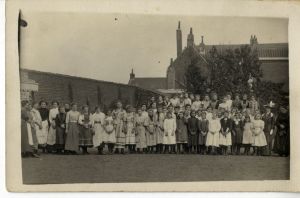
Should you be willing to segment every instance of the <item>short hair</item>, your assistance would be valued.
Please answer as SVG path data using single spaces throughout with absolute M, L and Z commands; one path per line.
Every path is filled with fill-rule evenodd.
M 47 106 L 48 104 L 49 103 L 44 100 L 41 100 L 39 103 L 40 106 L 42 103 L 45 103 Z
M 29 101 L 28 100 L 24 100 L 22 101 L 21 102 L 21 106 L 23 107 L 29 103 Z
M 52 106 L 55 102 L 58 106 L 59 104 L 60 103 L 56 100 L 54 100 L 51 102 Z

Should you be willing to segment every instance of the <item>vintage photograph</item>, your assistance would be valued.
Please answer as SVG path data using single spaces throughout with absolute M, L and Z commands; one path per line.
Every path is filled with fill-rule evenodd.
M 21 132 L 21 148 L 23 185 L 44 184 L 166 182 L 241 181 L 290 180 L 289 63 L 288 18 L 245 17 L 127 14 L 68 12 L 40 12 L 20 10 L 18 20 L 18 46 L 20 73 Z

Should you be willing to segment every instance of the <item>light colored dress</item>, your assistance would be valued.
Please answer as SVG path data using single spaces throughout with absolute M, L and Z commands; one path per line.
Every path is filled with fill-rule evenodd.
M 156 141 L 156 133 L 157 119 L 155 115 L 154 114 L 152 120 L 149 116 L 145 119 L 146 133 L 146 138 L 147 146 L 155 146 L 157 144 Z
M 146 137 L 145 122 L 146 117 L 142 115 L 141 116 L 137 115 L 136 118 L 136 148 L 142 149 L 147 147 Z
M 246 122 L 244 125 L 243 134 L 243 138 L 242 143 L 245 144 L 252 144 L 254 140 L 253 137 L 253 131 L 252 133 L 253 123 L 251 122 Z
M 172 119 L 165 119 L 164 122 L 164 133 L 163 144 L 168 145 L 176 144 L 176 134 L 175 136 L 176 128 L 176 119 L 170 118 Z
M 97 113 L 96 111 L 91 117 L 92 127 L 94 132 L 93 139 L 93 145 L 94 147 L 98 147 L 103 143 L 105 134 L 104 127 L 103 127 L 105 123 L 105 114 L 101 112 Z
M 206 110 L 210 105 L 210 101 L 208 100 L 204 100 L 203 102 L 202 100 L 203 108 Z
M 191 106 L 191 109 L 197 111 L 200 109 L 202 103 L 200 102 L 202 101 L 194 101 Z
M 122 109 L 117 109 L 113 111 L 113 113 L 115 120 L 114 120 L 116 127 L 116 148 L 125 148 L 126 138 L 126 134 L 124 132 L 124 120 L 126 116 L 126 111 Z
M 164 133 L 163 128 L 164 130 L 163 126 L 164 128 L 164 121 L 165 117 L 164 113 L 159 113 L 158 118 L 158 125 L 156 129 L 156 143 L 159 144 L 163 144 Z
M 30 113 L 31 113 L 33 122 L 34 122 L 34 126 L 35 130 L 38 143 L 39 144 L 45 144 L 45 140 L 47 139 L 43 133 L 44 131 L 41 129 L 40 128 L 38 124 L 35 124 L 38 123 L 41 125 L 42 125 L 42 119 L 40 114 L 39 111 L 33 108 Z
M 219 145 L 227 146 L 231 146 L 232 144 L 232 140 L 231 131 L 226 131 L 229 132 L 225 135 L 223 135 L 220 131 L 220 133 L 219 136 L 220 134 L 219 141 Z M 227 122 L 231 122 L 229 118 L 228 117 Z M 222 123 L 221 125 L 221 131 L 222 129 Z M 228 127 L 227 130 L 229 129 L 230 130 Z
M 209 119 L 208 130 L 206 141 L 206 146 L 212 146 L 219 147 L 219 133 L 221 129 L 221 124 L 219 119 L 211 119 L 210 121 Z
M 135 115 L 132 111 L 131 113 L 127 113 L 125 119 L 125 124 L 126 128 L 125 126 L 126 134 L 126 145 L 132 145 L 136 144 L 135 135 Z
M 47 140 L 47 144 L 50 145 L 54 145 L 56 142 L 56 136 L 55 121 L 56 117 L 59 112 L 58 113 L 58 108 L 54 108 L 49 111 L 49 120 L 50 124 Z
M 262 120 L 254 120 L 253 123 L 253 128 L 254 140 L 252 145 L 255 146 L 259 147 L 266 146 L 267 144 L 266 137 L 264 131 L 263 132 L 264 126 L 264 121 Z
M 105 130 L 105 134 L 103 139 L 104 143 L 116 143 L 116 136 L 114 124 L 114 120 L 112 116 L 106 116 L 105 121 L 104 119 L 105 124 L 104 128 Z
M 66 137 L 65 150 L 72 151 L 78 151 L 79 149 L 79 127 L 78 122 L 80 114 L 78 111 L 76 111 L 70 110 L 66 115 L 67 133 Z

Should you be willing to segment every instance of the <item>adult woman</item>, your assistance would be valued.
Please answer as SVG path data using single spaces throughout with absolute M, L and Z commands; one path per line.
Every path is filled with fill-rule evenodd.
M 79 136 L 79 129 L 78 122 L 80 113 L 77 110 L 77 106 L 76 104 L 72 104 L 71 106 L 71 110 L 67 113 L 66 118 L 66 137 L 65 150 L 71 154 L 77 154 L 78 150 Z
M 274 151 L 280 155 L 281 156 L 288 156 L 289 154 L 289 149 L 290 137 L 289 116 L 288 111 L 286 107 L 285 106 L 281 106 L 280 108 L 280 112 L 277 118 L 276 122 L 277 132 L 275 138 Z
M 65 139 L 66 121 L 66 114 L 64 105 L 59 107 L 59 112 L 56 117 L 55 121 L 56 127 L 56 150 L 57 154 L 62 154 L 64 149 L 65 143 Z
M 39 133 L 38 136 L 39 145 L 42 149 L 44 153 L 46 148 L 47 143 L 47 139 L 49 128 L 49 111 L 47 107 L 47 102 L 45 101 L 40 101 L 39 106 L 40 104 L 40 107 L 39 112 L 41 117 L 42 123 L 42 128 Z
M 272 144 L 274 135 L 275 121 L 275 117 L 271 111 L 272 106 L 266 105 L 265 108 L 265 112 L 262 116 L 262 120 L 263 120 L 265 124 L 264 131 L 266 137 L 267 143 L 266 149 L 265 150 L 264 155 L 270 156 L 271 154 L 272 148 Z
M 86 104 L 83 108 L 82 114 L 79 117 L 79 118 L 78 122 L 80 126 L 79 139 L 79 146 L 80 146 L 82 150 L 82 154 L 89 154 L 87 150 L 88 147 L 92 147 L 93 146 L 92 137 L 92 132 L 91 128 L 92 126 L 92 122 L 91 115 L 89 111 L 89 108 Z
M 135 152 L 135 143 L 136 145 L 135 138 L 135 115 L 134 110 L 131 106 L 127 106 L 127 111 L 126 116 L 124 120 L 125 120 L 125 124 L 126 142 L 126 146 L 128 147 L 128 151 L 131 153 Z
M 147 143 L 148 153 L 152 153 L 154 152 L 154 148 L 156 145 L 156 136 L 157 118 L 155 113 L 154 115 L 153 109 L 149 109 L 148 112 L 148 116 L 145 121 L 146 131 L 146 141 Z
M 125 154 L 125 149 L 126 135 L 124 132 L 124 119 L 126 116 L 126 112 L 123 108 L 121 101 L 119 101 L 116 103 L 116 107 L 117 107 L 113 112 L 113 117 L 115 118 L 116 132 L 116 153 L 119 153 L 119 150 L 121 150 L 121 153 L 124 154 Z
M 98 149 L 98 154 L 103 154 L 103 145 L 105 132 L 103 127 L 105 123 L 105 114 L 101 112 L 101 110 L 99 106 L 98 105 L 95 109 L 95 113 L 93 114 L 91 118 L 92 122 L 93 134 L 93 146 Z
M 50 127 L 47 138 L 47 148 L 49 152 L 53 152 L 54 146 L 56 142 L 56 130 L 55 119 L 58 113 L 58 107 L 59 103 L 57 101 L 53 101 L 52 104 L 52 108 L 49 112 L 49 117 Z

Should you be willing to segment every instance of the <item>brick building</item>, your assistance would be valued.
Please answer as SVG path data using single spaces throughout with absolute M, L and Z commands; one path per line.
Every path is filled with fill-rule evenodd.
M 62 103 L 68 103 L 75 102 L 80 106 L 88 103 L 92 108 L 97 105 L 101 105 L 105 108 L 112 107 L 115 101 L 120 100 L 126 105 L 128 104 L 136 106 L 145 102 L 153 95 L 157 96 L 158 92 L 153 91 L 134 86 L 92 79 L 45 72 L 24 69 L 20 69 L 21 87 L 21 99 L 27 99 L 35 101 L 45 100 L 49 102 L 56 100 Z
M 201 44 L 195 44 L 193 31 L 191 27 L 187 39 L 187 46 L 182 50 L 182 34 L 179 21 L 176 32 L 177 56 L 174 60 L 171 58 L 170 64 L 167 69 L 165 78 L 142 78 L 136 77 L 132 70 L 130 76 L 129 85 L 134 85 L 136 86 L 159 91 L 163 93 L 175 93 L 185 89 L 185 82 L 184 77 L 185 71 L 194 56 L 198 56 L 200 59 L 199 67 L 202 74 L 209 77 L 209 72 L 210 70 L 207 64 L 206 57 L 207 54 L 213 46 L 215 46 L 219 53 L 224 53 L 226 49 L 234 49 L 239 48 L 244 45 L 249 45 L 253 48 L 257 49 L 259 58 L 261 62 L 261 68 L 264 74 L 262 80 L 265 80 L 284 84 L 283 90 L 288 91 L 288 76 L 289 78 L 288 70 L 289 66 L 288 51 L 288 43 L 258 43 L 256 36 L 251 36 L 249 44 L 224 45 L 206 45 L 203 36 L 201 36 Z

